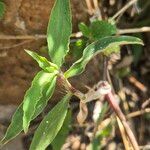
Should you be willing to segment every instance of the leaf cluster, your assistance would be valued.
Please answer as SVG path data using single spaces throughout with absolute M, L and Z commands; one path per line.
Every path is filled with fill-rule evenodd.
M 127 36 L 116 36 L 116 26 L 106 21 L 94 21 L 88 28 L 84 23 L 80 24 L 80 29 L 83 33 L 83 35 L 91 39 L 92 43 L 87 46 L 84 50 L 82 56 L 75 62 L 72 65 L 66 72 L 62 73 L 61 68 L 65 61 L 65 57 L 69 50 L 70 38 L 72 31 L 71 15 L 70 4 L 70 0 L 56 0 L 56 1 L 50 16 L 47 33 L 48 53 L 50 57 L 50 60 L 48 60 L 44 57 L 37 54 L 37 53 L 26 50 L 26 51 L 39 65 L 42 70 L 35 76 L 32 82 L 31 86 L 27 91 L 22 102 L 16 111 L 12 119 L 12 121 L 4 137 L 1 141 L 1 145 L 5 144 L 9 141 L 15 137 L 22 131 L 27 132 L 29 128 L 30 122 L 34 119 L 43 111 L 54 92 L 56 83 L 57 76 L 61 76 L 67 85 L 68 83 L 67 77 L 68 78 L 75 76 L 82 73 L 84 71 L 87 64 L 94 56 L 100 53 L 107 56 L 116 51 L 121 45 L 128 44 L 143 44 L 141 40 L 135 37 Z M 53 147 L 57 147 L 57 142 L 60 138 L 61 134 L 65 135 L 64 131 L 67 132 L 64 128 L 70 123 L 65 119 L 68 113 L 68 107 L 69 101 L 73 94 L 69 91 L 59 102 L 44 118 L 35 132 L 30 148 L 30 150 L 43 150 L 47 148 L 50 143 L 52 143 Z M 4 11 L 3 10 L 3 5 L 0 1 L 0 12 Z

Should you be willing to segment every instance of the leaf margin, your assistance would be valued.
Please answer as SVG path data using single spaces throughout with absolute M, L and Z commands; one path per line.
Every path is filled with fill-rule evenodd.
M 131 40 L 131 39 L 135 41 L 127 41 L 129 42 L 127 42 L 123 40 L 120 42 L 116 42 L 114 43 L 119 45 L 132 44 L 137 44 L 144 45 L 142 40 L 138 38 L 130 36 L 110 36 L 103 38 L 94 42 L 89 45 L 84 49 L 82 57 L 74 63 L 73 64 L 64 74 L 65 76 L 65 78 L 69 78 L 82 73 L 84 70 L 86 66 L 89 61 L 90 60 L 96 55 L 99 53 L 101 53 L 105 54 L 105 49 L 109 48 L 113 45 L 111 44 L 106 44 L 108 43 L 104 40 L 110 39 L 109 40 L 113 39 L 114 41 L 115 39 L 119 40 L 119 38 L 127 39 L 129 38 Z M 105 46 L 103 47 L 99 45 L 101 43 L 103 42 Z M 88 57 L 86 56 L 87 54 L 88 53 L 93 56 L 88 56 Z M 83 67 L 80 68 L 80 63 Z M 96 49 L 94 53 L 94 48 Z M 85 61 L 84 59 L 85 56 Z M 79 68 L 80 70 L 77 69 Z M 75 73 L 74 71 L 75 69 Z
M 71 97 L 72 97 L 72 93 L 69 93 L 65 95 L 62 100 L 57 103 L 55 107 L 51 108 L 53 109 L 49 111 L 49 112 L 44 118 L 40 124 L 34 135 L 33 140 L 32 138 L 32 142 L 30 146 L 29 150 L 45 150 L 45 149 L 53 140 L 57 135 L 61 128 L 65 119 L 66 115 L 68 111 L 68 107 L 67 103 L 68 104 Z M 53 133 L 54 135 L 51 135 L 51 140 L 49 136 L 49 138 L 43 137 L 41 136 L 45 136 L 48 132 L 47 132 L 44 130 L 48 129 L 46 130 L 50 131 L 50 129 L 48 128 L 49 129 L 46 128 L 51 126 L 48 123 L 49 123 L 51 119 L 54 121 L 52 118 L 52 116 L 53 112 L 54 114 L 56 113 L 55 119 L 61 115 L 62 115 L 62 118 L 59 119 L 61 119 L 59 123 L 57 122 L 55 126 L 55 129 L 56 131 Z M 42 144 L 41 142 L 37 140 L 38 137 L 42 138 Z M 59 107 L 59 111 L 61 108 L 62 110 L 61 114 L 58 110 Z M 59 127 L 56 129 L 57 125 Z M 52 134 L 52 131 L 55 131 L 53 130 L 52 129 L 51 132 Z M 50 118 L 48 121 L 49 116 Z M 46 143 L 43 144 L 43 142 L 44 142 Z M 51 122 L 53 123 L 55 122 Z M 48 126 L 45 125 L 47 124 L 47 125 Z M 43 127 L 43 131 L 42 129 Z M 39 146 L 40 144 L 40 148 Z M 61 106 L 62 105 L 64 106 Z

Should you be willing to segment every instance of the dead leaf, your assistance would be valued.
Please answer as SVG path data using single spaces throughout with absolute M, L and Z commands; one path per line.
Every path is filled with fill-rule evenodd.
M 79 124 L 84 124 L 82 123 L 86 120 L 88 113 L 88 109 L 86 103 L 83 103 L 81 100 L 80 102 L 80 108 L 79 112 L 77 116 L 77 120 Z

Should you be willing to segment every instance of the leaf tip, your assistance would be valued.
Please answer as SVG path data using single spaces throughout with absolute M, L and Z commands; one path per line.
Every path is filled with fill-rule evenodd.
M 25 127 L 23 126 L 24 133 L 26 134 L 28 131 L 28 127 Z
M 24 49 L 27 54 L 31 55 L 32 52 L 30 50 Z
M 23 118 L 23 130 L 25 134 L 28 132 L 29 124 L 25 118 L 25 115 Z
M 142 39 L 141 41 L 141 45 L 145 46 L 143 45 L 145 45 Z

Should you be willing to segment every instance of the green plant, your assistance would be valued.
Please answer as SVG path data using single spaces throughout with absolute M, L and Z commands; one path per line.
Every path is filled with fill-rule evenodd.
M 1 145 L 3 145 L 18 135 L 23 129 L 26 134 L 29 128 L 30 122 L 34 119 L 43 111 L 53 94 L 55 89 L 56 79 L 60 80 L 61 83 L 66 87 L 67 93 L 64 97 L 45 117 L 35 132 L 30 148 L 30 150 L 43 150 L 47 148 L 50 143 L 56 143 L 55 138 L 63 129 L 63 124 L 68 112 L 69 101 L 73 95 L 77 96 L 81 102 L 85 103 L 92 100 L 85 94 L 74 88 L 69 82 L 68 78 L 75 76 L 82 73 L 84 71 L 87 64 L 93 57 L 99 53 L 107 57 L 111 54 L 119 51 L 121 45 L 130 44 L 143 44 L 141 40 L 135 37 L 127 36 L 111 36 L 116 34 L 116 29 L 115 25 L 107 21 L 98 21 L 93 23 L 90 31 L 84 24 L 80 25 L 80 28 L 85 36 L 90 37 L 92 43 L 90 44 L 84 49 L 82 57 L 73 64 L 66 72 L 62 72 L 61 68 L 65 60 L 65 56 L 66 56 L 69 50 L 70 38 L 72 30 L 71 18 L 70 1 L 68 0 L 56 0 L 54 7 L 52 11 L 48 27 L 47 35 L 48 49 L 48 53 L 52 62 L 51 62 L 44 57 L 38 55 L 37 53 L 26 50 L 26 52 L 36 60 L 42 69 L 34 78 L 31 86 L 26 93 L 23 101 L 18 108 L 13 116 L 12 121 L 7 131 L 5 137 L 1 141 Z M 96 93 L 96 97 L 94 97 L 94 93 L 92 98 L 95 99 L 99 96 L 104 95 L 116 113 L 127 129 L 129 128 L 123 115 L 119 107 L 115 102 L 113 94 L 110 90 L 105 93 L 101 93 L 100 90 L 108 86 L 104 80 Z M 128 135 L 130 140 L 133 141 L 133 145 L 136 149 L 136 143 L 131 131 L 131 134 Z M 102 27 L 103 29 L 103 34 L 99 29 L 100 35 L 95 30 L 95 26 Z
M 4 14 L 5 8 L 5 4 L 4 3 L 0 1 L 0 18 L 1 20 Z

